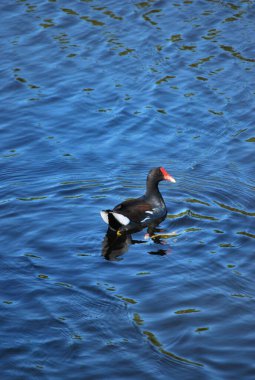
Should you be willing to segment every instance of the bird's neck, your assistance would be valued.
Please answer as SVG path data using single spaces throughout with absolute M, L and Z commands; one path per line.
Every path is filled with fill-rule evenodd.
M 152 181 L 147 179 L 146 188 L 146 193 L 145 195 L 147 199 L 158 201 L 160 203 L 164 202 L 161 194 L 158 188 L 159 181 Z

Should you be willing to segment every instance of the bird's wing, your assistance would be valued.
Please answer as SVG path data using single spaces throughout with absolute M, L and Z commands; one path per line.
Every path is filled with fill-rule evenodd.
M 120 213 L 130 219 L 130 221 L 137 223 L 141 223 L 146 222 L 153 218 L 154 217 L 154 213 L 151 205 L 143 199 L 139 198 L 140 199 L 132 199 L 125 201 L 122 203 L 116 206 L 113 211 L 117 213 Z

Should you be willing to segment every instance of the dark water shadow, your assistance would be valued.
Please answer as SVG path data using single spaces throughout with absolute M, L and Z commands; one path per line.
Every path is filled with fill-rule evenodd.
M 145 240 L 137 240 L 133 239 L 131 234 L 124 233 L 119 235 L 112 229 L 108 228 L 107 232 L 104 237 L 102 244 L 102 255 L 106 260 L 113 261 L 118 261 L 122 260 L 121 256 L 125 254 L 128 250 L 130 245 L 137 244 L 146 244 L 149 242 Z M 158 250 L 148 251 L 149 254 L 162 256 L 167 254 L 170 252 L 169 248 L 164 250 L 161 246 Z M 166 242 L 158 236 L 154 236 L 150 239 L 156 244 L 165 246 Z
M 121 260 L 120 256 L 121 256 L 126 252 L 127 252 L 129 245 L 132 244 L 132 240 L 131 235 L 125 234 L 118 236 L 116 232 L 117 231 L 111 230 L 109 227 L 103 240 L 102 245 L 102 255 L 106 260 L 113 261 L 119 261 Z

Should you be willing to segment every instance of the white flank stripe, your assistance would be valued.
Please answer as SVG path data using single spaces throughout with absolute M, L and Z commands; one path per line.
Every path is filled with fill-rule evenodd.
M 149 217 L 144 218 L 141 222 L 145 222 L 147 220 L 151 218 Z

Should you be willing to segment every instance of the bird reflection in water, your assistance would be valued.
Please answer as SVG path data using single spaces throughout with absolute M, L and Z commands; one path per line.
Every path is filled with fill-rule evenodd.
M 113 261 L 118 261 L 122 260 L 121 256 L 128 251 L 129 245 L 134 244 L 148 244 L 148 240 L 134 240 L 131 234 L 126 233 L 118 234 L 114 229 L 108 228 L 107 232 L 103 240 L 102 245 L 102 254 L 106 260 Z M 150 254 L 163 256 L 170 253 L 171 249 L 163 249 L 161 248 L 157 250 L 149 251 L 147 252 Z M 160 235 L 154 235 L 151 239 L 153 243 L 163 245 L 165 246 L 166 242 L 162 239 L 161 239 Z

